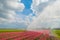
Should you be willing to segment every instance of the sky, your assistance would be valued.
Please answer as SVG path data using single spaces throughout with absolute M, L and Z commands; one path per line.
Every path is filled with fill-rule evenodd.
M 59 7 L 60 2 L 59 4 L 60 1 L 58 0 L 0 0 L 0 28 L 10 28 L 23 29 L 28 29 L 26 30 L 31 29 L 31 30 L 34 29 L 38 28 L 36 29 L 40 28 L 38 29 L 42 28 L 59 28 L 60 24 L 59 26 L 60 22 L 59 19 L 60 21 L 59 17 L 60 18 L 59 12 L 60 6 Z M 57 15 L 56 13 L 57 11 Z M 56 14 L 56 15 L 55 16 L 55 14 Z M 48 20 L 48 21 L 47 22 L 47 20 Z M 54 27 L 54 25 L 55 25 L 55 26 Z M 50 26 L 51 26 L 52 27 L 50 27 Z
M 26 29 L 28 25 L 29 25 L 32 20 L 32 17 L 36 15 L 33 14 L 33 12 L 31 8 L 32 0 L 0 0 L 0 28 L 15 28 L 19 29 L 17 28 L 22 29 Z M 27 5 L 27 3 L 28 3 L 28 4 Z
M 34 14 L 39 14 L 37 16 L 32 23 L 28 26 L 27 30 L 36 30 L 45 29 L 49 29 L 60 28 L 60 0 L 50 0 L 46 1 L 42 3 L 35 4 L 35 5 L 36 6 L 32 5 L 32 10 L 33 8 L 34 12 L 37 12 Z M 34 2 L 33 5 L 35 2 L 34 0 Z M 38 0 L 38 1 L 39 1 L 40 0 Z M 37 7 L 37 5 L 38 5 L 38 6 Z M 35 8 L 34 9 L 34 7 L 35 7 Z M 42 10 L 41 11 L 41 9 L 42 9 Z

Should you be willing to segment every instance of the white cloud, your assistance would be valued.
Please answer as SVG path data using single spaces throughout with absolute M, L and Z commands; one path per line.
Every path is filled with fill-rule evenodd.
M 23 28 L 27 26 L 26 22 L 20 17 L 19 18 L 17 13 L 16 15 L 16 11 L 20 11 L 19 12 L 23 11 L 24 7 L 24 4 L 20 2 L 22 0 L 0 0 L 0 28 L 18 28 L 22 27 Z M 20 14 L 19 16 L 21 16 Z
M 12 20 L 10 21 L 15 20 L 16 13 L 14 12 L 17 11 L 21 11 L 25 8 L 24 7 L 23 3 L 19 3 L 19 0 L 0 0 L 0 18 L 2 18 L 3 20 L 3 18 L 8 20 Z
M 27 25 L 26 26 L 24 22 L 20 23 L 15 23 L 17 22 L 12 23 L 8 23 L 4 22 L 6 23 L 0 24 L 0 28 L 9 28 L 14 29 L 12 28 L 19 29 L 26 29 Z
M 33 2 L 31 6 L 31 8 L 35 14 L 37 16 L 41 14 L 40 12 L 42 12 L 45 8 L 46 7 L 49 5 L 53 4 L 56 0 L 33 0 Z
M 37 11 L 35 10 L 38 5 L 40 4 L 40 0 L 32 0 L 33 2 L 31 6 L 31 8 L 33 11 L 33 12 Z
M 40 0 L 43 2 L 47 2 L 49 0 Z
M 52 4 L 47 6 L 44 10 L 45 11 L 41 11 L 43 12 L 31 23 L 28 27 L 27 30 L 39 30 L 45 28 L 60 28 L 60 0 L 56 0 L 56 2 Z

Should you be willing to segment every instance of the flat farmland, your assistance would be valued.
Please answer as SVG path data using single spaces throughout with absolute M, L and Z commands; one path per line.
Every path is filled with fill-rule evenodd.
M 46 34 L 45 31 L 46 30 L 41 30 L 37 32 L 38 31 L 32 31 L 20 30 L 14 30 L 10 29 L 12 30 L 8 29 L 10 30 L 7 29 L 5 30 L 0 30 L 0 40 L 57 40 L 56 38 L 49 35 L 49 33 L 47 33 L 49 30 L 46 31 Z M 7 30 L 8 30 L 8 31 L 7 32 Z M 42 31 L 44 32 L 41 32 Z M 52 39 L 52 38 L 53 38 L 54 39 Z
M 0 29 L 0 33 L 3 32 L 22 32 L 26 30 L 14 29 Z
M 60 29 L 54 29 L 56 30 L 52 30 L 52 32 L 56 37 L 60 38 Z

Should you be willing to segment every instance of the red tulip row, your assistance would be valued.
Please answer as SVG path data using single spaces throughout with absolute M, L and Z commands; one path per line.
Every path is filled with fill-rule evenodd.
M 39 32 L 28 31 L 26 32 L 10 32 L 4 33 L 0 33 L 0 40 L 45 40 L 50 36 L 48 34 L 44 34 Z

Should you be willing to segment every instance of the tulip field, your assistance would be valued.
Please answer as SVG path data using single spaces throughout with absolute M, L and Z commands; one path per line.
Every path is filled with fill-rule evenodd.
M 22 31 L 18 32 L 20 31 L 16 32 L 18 31 L 14 32 L 16 31 L 12 32 L 11 31 L 9 32 L 5 32 L 7 31 L 3 32 L 1 30 L 0 35 L 0 40 L 58 40 L 54 37 L 49 35 L 48 31 L 47 29 L 45 33 L 45 30 L 42 31 L 44 32 L 39 31 L 41 32 L 37 31 L 39 32 L 35 31 Z

